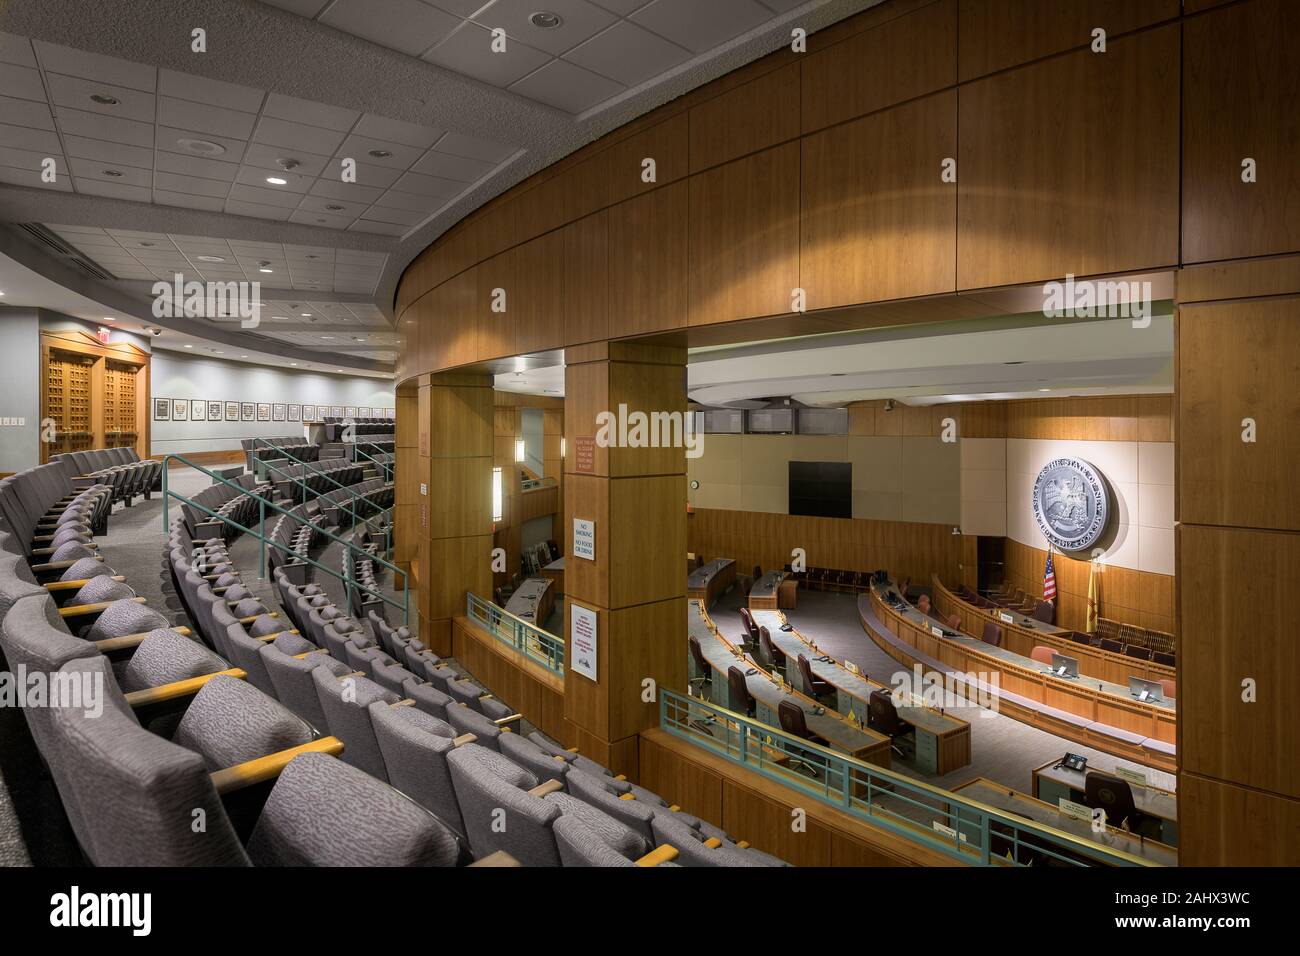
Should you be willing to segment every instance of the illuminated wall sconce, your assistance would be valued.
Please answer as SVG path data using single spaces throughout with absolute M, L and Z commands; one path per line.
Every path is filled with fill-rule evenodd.
M 560 450 L 562 459 L 566 458 L 566 440 L 562 435 L 561 439 Z
M 521 463 L 526 461 L 526 444 L 524 439 L 520 438 L 515 440 L 515 449 L 514 454 L 516 463 Z
M 503 516 L 503 498 L 502 469 L 494 466 L 492 478 L 492 507 L 493 521 L 498 522 L 502 520 Z

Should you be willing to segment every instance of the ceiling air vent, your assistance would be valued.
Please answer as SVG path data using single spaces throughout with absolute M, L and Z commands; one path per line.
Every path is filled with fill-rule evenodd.
M 37 241 L 43 245 L 55 251 L 61 256 L 74 257 L 78 255 L 77 251 L 66 243 L 54 233 L 39 223 L 20 223 L 18 227 L 25 231 Z
M 83 271 L 101 280 L 112 280 L 116 277 L 93 262 L 80 256 L 76 256 L 70 259 L 72 264 L 76 266 Z

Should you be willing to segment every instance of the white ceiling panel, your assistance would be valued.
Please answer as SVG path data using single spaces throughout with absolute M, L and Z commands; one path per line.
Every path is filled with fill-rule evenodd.
M 47 154 L 61 152 L 59 136 L 51 130 L 29 128 L 0 123 L 0 145 L 13 148 L 37 151 Z
M 245 152 L 244 161 L 245 165 L 268 171 L 281 170 L 279 159 L 292 159 L 300 164 L 293 169 L 294 173 L 301 176 L 314 177 L 322 175 L 330 161 L 329 157 L 300 150 L 295 150 L 255 143 L 251 143 Z
M 292 209 L 297 207 L 300 200 L 299 195 L 277 191 L 269 187 L 264 188 L 237 184 L 230 189 L 230 199 L 246 203 L 255 203 Z
M 458 194 L 465 188 L 464 184 L 450 180 L 408 172 L 394 183 L 394 188 L 402 192 L 409 192 L 430 197 L 446 199 Z
M 422 148 L 431 148 L 442 134 L 440 130 L 365 113 L 360 119 L 353 130 L 355 135 Z
M 293 193 L 304 195 L 315 180 L 311 177 L 282 171 L 267 170 L 243 166 L 235 179 L 238 183 L 272 190 L 283 193 Z M 284 179 L 284 184 L 268 184 L 268 178 Z
M 655 0 L 630 16 L 632 21 L 696 53 L 702 53 L 756 27 L 773 16 L 772 12 L 754 0 L 709 0 L 705 4 L 695 0 Z
M 75 186 L 79 192 L 116 199 L 121 199 L 148 202 L 151 198 L 151 192 L 149 188 L 122 184 L 115 182 L 106 182 L 83 179 L 78 179 Z
M 154 187 L 170 191 L 223 199 L 230 193 L 231 183 L 158 171 L 154 173 Z
M 412 55 L 417 55 L 439 41 L 461 22 L 457 17 L 417 0 L 336 0 L 320 18 L 320 22 L 387 47 Z
M 426 152 L 420 148 L 354 135 L 347 137 L 335 153 L 338 158 L 348 157 L 356 160 L 359 166 L 362 162 L 377 166 L 400 170 L 407 169 Z M 363 181 L 359 170 L 358 181 Z
M 289 208 L 272 206 L 229 199 L 226 204 L 225 211 L 235 215 L 283 221 L 287 220 L 292 210 Z
M 149 93 L 104 83 L 98 83 L 82 78 L 47 72 L 46 79 L 50 97 L 56 105 L 146 123 L 153 123 L 155 118 L 155 95 Z M 91 98 L 96 96 L 118 101 L 114 103 L 101 103 Z
M 170 97 L 163 97 L 159 104 L 158 121 L 166 126 L 247 141 L 256 121 L 256 114 L 242 112 Z
M 163 126 L 157 126 L 153 143 L 157 149 L 189 155 L 195 155 L 192 149 L 182 145 L 180 141 L 199 139 L 210 142 L 221 147 L 222 151 L 214 156 L 204 155 L 204 158 L 219 158 L 225 161 L 239 162 L 246 146 L 244 141 L 204 132 L 189 131 Z
M 293 149 L 301 149 L 318 154 L 332 154 L 344 140 L 344 134 L 337 131 L 295 122 L 264 116 L 258 124 L 253 138 L 254 142 Z
M 492 52 L 492 30 L 467 21 L 464 26 L 424 55 L 423 59 L 491 85 L 504 88 L 540 67 L 552 58 L 547 53 L 529 46 L 518 40 L 508 40 L 502 52 Z
M 467 183 L 476 181 L 484 176 L 493 168 L 493 164 L 479 160 L 471 159 L 434 150 L 427 153 L 411 167 L 411 171 Z
M 267 98 L 263 113 L 268 116 L 344 132 L 351 130 L 361 115 L 359 111 L 339 107 L 275 93 L 271 93 Z
M 156 68 L 118 58 L 35 40 L 34 45 L 40 67 L 49 72 L 64 74 L 152 93 L 156 92 Z
M 571 49 L 612 24 L 617 18 L 607 11 L 584 0 L 547 0 L 543 5 L 536 0 L 494 0 L 489 5 L 474 15 L 472 20 L 489 29 L 504 29 L 508 37 L 558 56 Z M 530 22 L 530 16 L 540 10 L 558 15 L 562 20 L 555 28 L 541 28 Z
M 239 164 L 180 153 L 160 152 L 156 154 L 155 171 L 181 174 L 226 182 L 233 182 L 240 168 Z
M 511 91 L 565 111 L 576 114 L 591 108 L 615 95 L 625 89 L 621 84 L 564 60 L 555 59 L 510 87 Z
M 358 183 L 346 183 L 336 180 L 322 178 L 317 181 L 310 190 L 310 195 L 327 197 L 348 202 L 372 203 L 382 195 L 383 189 Z
M 94 179 L 146 188 L 152 187 L 152 171 L 128 166 L 109 167 L 88 160 L 72 159 L 70 163 L 72 174 L 79 182 L 83 179 Z
M 34 68 L 37 64 L 30 42 L 26 37 L 22 37 L 7 33 L 0 32 L 0 63 L 10 63 Z
M 35 69 L 0 62 L 0 88 L 6 95 L 24 99 L 45 101 L 46 97 L 45 89 L 39 71 Z
M 377 204 L 389 208 L 395 208 L 420 211 L 428 214 L 438 209 L 444 204 L 445 200 L 436 197 L 404 192 L 390 189 L 383 194 Z
M 64 133 L 140 147 L 148 147 L 154 144 L 154 128 L 152 124 L 108 116 L 56 105 L 56 117 L 59 128 Z
M 403 235 L 409 227 L 401 225 L 363 220 L 359 220 L 348 228 L 353 231 L 394 236 Z
M 33 175 L 30 170 L 23 168 L 16 168 L 5 164 L 4 157 L 0 154 L 0 182 L 12 185 L 48 189 L 59 191 L 71 192 L 72 188 L 70 177 L 60 177 L 53 183 L 47 183 L 42 181 L 39 175 Z
M 54 123 L 50 109 L 45 103 L 5 96 L 0 96 L 0 116 L 6 123 L 33 128 L 54 130 Z
M 634 86 L 661 74 L 691 58 L 691 52 L 626 20 L 620 20 L 615 25 L 567 53 L 565 59 L 585 68 L 629 86 Z
M 159 72 L 159 92 L 163 95 L 243 112 L 256 113 L 261 108 L 265 95 L 264 91 L 248 87 L 161 68 Z

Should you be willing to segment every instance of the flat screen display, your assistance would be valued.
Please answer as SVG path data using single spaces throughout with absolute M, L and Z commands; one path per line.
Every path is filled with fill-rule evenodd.
M 811 462 L 789 461 L 789 514 L 795 515 L 852 518 L 852 464 L 844 462 Z

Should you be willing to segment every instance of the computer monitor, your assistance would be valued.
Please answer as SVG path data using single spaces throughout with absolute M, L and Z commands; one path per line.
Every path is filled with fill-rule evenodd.
M 1079 673 L 1078 668 L 1078 659 L 1058 653 L 1053 653 L 1051 659 L 1051 665 L 1053 673 L 1057 676 L 1072 678 L 1077 678 Z
M 1157 682 L 1130 676 L 1128 680 L 1131 695 L 1141 700 L 1159 702 L 1163 700 L 1162 686 Z

